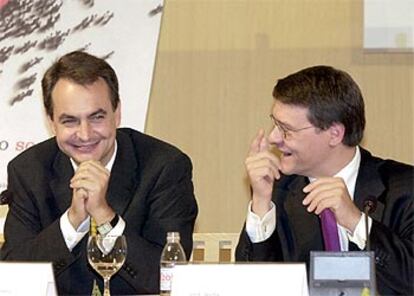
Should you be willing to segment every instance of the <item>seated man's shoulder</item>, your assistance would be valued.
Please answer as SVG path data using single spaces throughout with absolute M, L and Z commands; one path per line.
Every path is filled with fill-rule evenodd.
M 374 168 L 380 172 L 380 175 L 389 177 L 405 175 L 406 176 L 414 176 L 414 166 L 409 164 L 405 163 L 392 159 L 387 159 L 372 155 L 368 150 L 361 149 L 362 158 L 361 165 L 367 167 Z
M 414 192 L 414 166 L 409 164 L 390 159 L 385 159 L 377 158 L 377 168 L 382 181 L 391 193 L 395 190 L 399 192 L 406 192 L 407 194 L 412 196 Z
M 397 176 L 399 177 L 404 176 L 413 178 L 414 174 L 414 166 L 411 165 L 406 163 L 401 162 L 391 159 L 382 159 L 379 163 L 379 168 L 380 172 L 384 175 L 387 175 L 391 177 L 393 176 Z
M 177 157 L 181 158 L 182 157 L 187 158 L 187 156 L 178 148 L 171 144 L 159 139 L 130 128 L 120 128 L 117 135 L 118 139 L 128 137 L 131 141 L 134 149 L 139 158 L 147 161 L 153 159 L 162 160 L 166 161 L 176 159 Z
M 26 166 L 32 165 L 37 163 L 45 165 L 55 159 L 56 155 L 59 151 L 59 149 L 54 137 L 53 137 L 32 146 L 23 151 L 10 161 L 10 165 L 15 166 Z

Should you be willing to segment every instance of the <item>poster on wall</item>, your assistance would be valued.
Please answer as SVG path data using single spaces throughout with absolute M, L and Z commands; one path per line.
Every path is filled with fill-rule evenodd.
M 117 73 L 119 81 L 122 112 L 122 126 L 129 126 L 142 131 L 144 127 L 158 41 L 163 4 L 163 0 L 5 0 L 0 0 L 0 173 L 0 192 L 7 187 L 7 162 L 29 147 L 50 137 L 42 102 L 41 81 L 43 74 L 52 63 L 63 54 L 76 50 L 85 51 L 107 60 L 113 67 Z

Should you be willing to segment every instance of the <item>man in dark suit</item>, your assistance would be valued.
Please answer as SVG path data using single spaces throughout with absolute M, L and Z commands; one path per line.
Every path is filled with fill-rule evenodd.
M 62 57 L 47 70 L 42 81 L 44 104 L 50 125 L 56 136 L 32 147 L 15 158 L 8 164 L 8 191 L 12 197 L 5 225 L 5 242 L 1 253 L 2 259 L 12 261 L 48 261 L 53 263 L 59 295 L 90 295 L 95 279 L 102 286 L 101 278 L 87 262 L 86 247 L 91 217 L 96 221 L 98 231 L 103 235 L 114 234 L 125 234 L 129 252 L 122 268 L 111 280 L 111 292 L 116 295 L 159 293 L 159 264 L 160 256 L 168 231 L 178 231 L 188 259 L 192 249 L 192 234 L 197 212 L 197 207 L 193 192 L 191 160 L 175 147 L 134 130 L 126 128 L 119 128 L 121 113 L 117 77 L 112 67 L 103 60 L 82 52 L 72 52 Z
M 332 212 L 336 220 L 341 251 L 366 249 L 367 242 L 365 233 L 364 204 L 368 197 L 373 199 L 377 209 L 368 216 L 369 240 L 374 253 L 378 290 L 381 295 L 414 295 L 413 281 L 414 275 L 414 207 L 414 173 L 412 166 L 389 160 L 385 160 L 372 156 L 369 152 L 358 146 L 362 138 L 365 125 L 364 103 L 359 87 L 347 73 L 327 66 L 317 66 L 302 70 L 279 80 L 273 90 L 274 102 L 271 117 L 275 126 L 267 138 L 261 129 L 253 141 L 245 163 L 252 190 L 252 197 L 245 226 L 242 230 L 235 258 L 240 261 L 276 261 L 305 262 L 309 264 L 310 250 L 325 250 L 319 215 L 326 209 Z M 279 151 L 278 155 L 272 153 L 270 145 L 275 146 Z

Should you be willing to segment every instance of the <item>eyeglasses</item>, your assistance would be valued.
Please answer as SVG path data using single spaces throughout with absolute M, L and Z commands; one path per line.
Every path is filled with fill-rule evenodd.
M 294 129 L 294 128 L 287 127 L 282 123 L 277 120 L 273 115 L 274 114 L 271 114 L 269 115 L 274 125 L 282 135 L 283 139 L 287 140 L 291 138 L 293 133 L 308 129 L 313 128 L 316 126 L 309 126 L 301 128 Z

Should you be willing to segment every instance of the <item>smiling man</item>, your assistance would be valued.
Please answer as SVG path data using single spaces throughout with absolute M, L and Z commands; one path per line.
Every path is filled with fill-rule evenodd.
M 102 289 L 102 278 L 87 264 L 86 245 L 92 217 L 97 225 L 97 231 L 102 235 L 125 235 L 128 247 L 127 258 L 122 268 L 111 280 L 111 292 L 116 295 L 154 294 L 159 293 L 159 262 L 167 231 L 178 231 L 188 259 L 192 249 L 192 234 L 197 212 L 197 207 L 193 191 L 191 161 L 186 155 L 173 146 L 129 128 L 118 128 L 122 119 L 117 77 L 112 67 L 103 60 L 83 52 L 72 52 L 62 57 L 48 69 L 42 80 L 43 100 L 49 123 L 55 137 L 34 146 L 13 159 L 8 166 L 8 191 L 12 197 L 5 225 L 5 243 L 1 251 L 2 260 L 15 261 L 47 261 L 53 264 L 59 295 L 90 295 L 95 279 Z
M 365 125 L 364 103 L 359 87 L 347 73 L 327 66 L 315 66 L 290 75 L 278 81 L 273 91 L 274 103 L 270 117 L 274 126 L 267 138 L 261 129 L 251 144 L 245 164 L 252 191 L 245 227 L 242 231 L 236 253 L 236 259 L 240 261 L 268 261 L 309 262 L 310 250 L 342 251 L 366 249 L 365 222 L 363 211 L 365 201 L 370 198 L 377 204 L 376 209 L 368 216 L 369 239 L 375 256 L 378 290 L 381 295 L 414 295 L 412 279 L 414 275 L 414 207 L 414 171 L 412 166 L 389 160 L 384 160 L 373 156 L 359 145 L 362 139 Z M 324 218 L 327 214 L 333 217 L 335 243 L 326 235 Z M 280 152 L 276 155 L 271 151 L 272 145 Z

